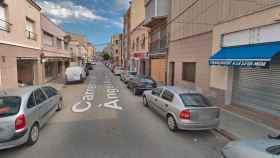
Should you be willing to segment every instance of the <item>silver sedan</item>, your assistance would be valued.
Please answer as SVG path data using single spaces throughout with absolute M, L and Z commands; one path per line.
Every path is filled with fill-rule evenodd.
M 4 149 L 13 147 L 27 143 L 27 144 L 32 145 L 36 143 L 39 138 L 39 131 L 41 127 L 43 127 L 54 113 L 54 112 L 62 109 L 63 102 L 62 97 L 57 90 L 51 87 L 47 86 L 32 86 L 30 87 L 22 88 L 11 90 L 5 91 L 1 91 L 0 98 L 0 149 Z
M 217 128 L 219 124 L 219 115 L 220 111 L 218 107 L 212 106 L 206 98 L 202 95 L 196 91 L 166 86 L 168 87 L 162 87 L 156 88 L 150 91 L 145 91 L 143 95 L 143 103 L 145 106 L 149 106 L 153 108 L 167 120 L 167 125 L 171 131 L 175 131 L 176 129 L 189 130 L 207 130 Z

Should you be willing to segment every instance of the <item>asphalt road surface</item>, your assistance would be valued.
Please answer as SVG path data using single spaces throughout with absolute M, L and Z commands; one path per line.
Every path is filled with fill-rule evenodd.
M 40 130 L 40 140 L 33 146 L 23 146 L 11 149 L 0 151 L 0 158 L 158 158 L 220 158 L 220 149 L 228 142 L 225 138 L 218 134 L 212 131 L 203 131 L 199 132 L 181 131 L 174 133 L 168 130 L 165 120 L 160 117 L 152 110 L 143 106 L 141 97 L 134 96 L 119 79 L 119 77 L 113 76 L 109 70 L 103 64 L 98 63 L 84 84 L 73 84 L 65 86 L 61 91 L 64 97 L 64 109 L 56 113 L 46 126 Z M 78 105 L 73 108 L 74 104 Z

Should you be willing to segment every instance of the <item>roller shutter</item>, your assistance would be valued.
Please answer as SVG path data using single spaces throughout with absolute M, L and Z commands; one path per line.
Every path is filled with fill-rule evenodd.
M 271 65 L 270 69 L 255 68 L 249 69 L 236 69 L 234 73 L 233 92 L 232 102 L 235 104 L 253 107 L 260 110 L 264 110 L 269 112 L 278 113 L 280 112 L 280 64 Z

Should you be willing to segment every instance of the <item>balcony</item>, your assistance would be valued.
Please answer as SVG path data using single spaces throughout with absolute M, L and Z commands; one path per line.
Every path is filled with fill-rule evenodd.
M 25 34 L 27 39 L 36 41 L 37 39 L 37 34 L 28 30 L 25 30 Z
M 145 24 L 146 26 L 151 27 L 148 25 L 151 25 L 156 24 L 152 21 L 157 20 L 163 20 L 167 18 L 169 14 L 169 12 L 170 0 L 146 0 L 145 3 L 145 13 L 146 11 Z
M 10 30 L 11 24 L 8 22 L 4 20 L 0 19 L 0 30 L 1 30 L 5 31 L 10 32 Z

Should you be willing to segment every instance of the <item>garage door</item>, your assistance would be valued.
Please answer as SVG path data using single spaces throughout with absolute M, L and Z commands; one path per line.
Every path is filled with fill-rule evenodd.
M 239 69 L 235 70 L 234 74 L 233 91 L 233 103 L 235 104 L 248 106 L 252 107 L 269 112 L 278 113 L 280 112 L 280 64 L 273 64 L 270 69 L 255 68 L 249 69 Z
M 158 82 L 160 82 L 165 83 L 166 69 L 166 60 L 164 59 L 152 59 L 151 62 L 151 77 Z

